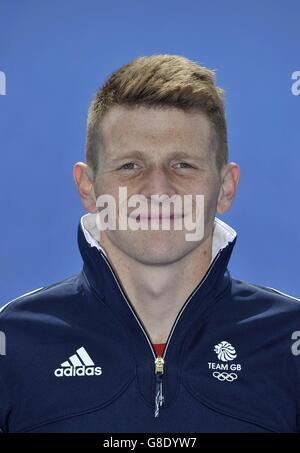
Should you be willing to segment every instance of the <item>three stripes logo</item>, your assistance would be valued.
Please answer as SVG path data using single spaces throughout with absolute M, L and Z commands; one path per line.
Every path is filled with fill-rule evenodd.
M 63 362 L 59 368 L 55 369 L 54 374 L 56 377 L 60 377 L 87 376 L 92 376 L 96 375 L 98 376 L 102 374 L 102 368 L 94 365 L 95 364 L 83 346 L 77 349 L 75 354 L 69 357 L 67 361 Z

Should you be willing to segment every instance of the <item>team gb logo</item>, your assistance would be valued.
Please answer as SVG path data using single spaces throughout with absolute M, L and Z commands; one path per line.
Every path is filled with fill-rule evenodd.
M 237 356 L 235 349 L 229 342 L 225 341 L 221 341 L 219 344 L 215 345 L 214 350 L 216 353 L 218 357 L 218 359 L 224 362 L 230 361 L 235 359 Z

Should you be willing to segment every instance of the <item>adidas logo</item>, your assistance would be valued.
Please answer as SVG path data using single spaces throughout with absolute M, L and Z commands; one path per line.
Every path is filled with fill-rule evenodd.
M 76 376 L 84 376 L 102 375 L 102 367 L 96 367 L 93 361 L 83 346 L 76 350 L 76 354 L 70 356 L 68 360 L 62 363 L 60 368 L 57 368 L 54 372 L 55 377 L 60 377 L 67 376 L 65 377 Z

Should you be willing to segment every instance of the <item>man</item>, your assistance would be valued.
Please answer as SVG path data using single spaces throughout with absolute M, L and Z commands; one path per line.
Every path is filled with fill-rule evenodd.
M 215 85 L 213 72 L 184 57 L 173 55 L 155 55 L 135 59 L 115 72 L 98 91 L 89 109 L 86 152 L 86 163 L 79 162 L 74 165 L 73 174 L 86 214 L 81 217 L 78 228 L 78 242 L 84 266 L 79 273 L 54 284 L 28 293 L 8 303 L 2 310 L 0 328 L 6 335 L 6 354 L 0 357 L 0 426 L 4 432 L 294 432 L 300 431 L 298 378 L 299 362 L 291 350 L 291 336 L 299 327 L 299 301 L 278 291 L 232 278 L 227 267 L 237 236 L 235 230 L 215 216 L 231 208 L 240 176 L 239 165 L 228 161 L 226 126 L 222 90 Z M 191 197 L 190 209 L 181 211 L 175 203 L 167 214 L 163 211 L 145 210 L 145 204 L 138 214 L 129 200 L 137 196 L 152 208 L 156 194 L 164 199 Z M 116 228 L 101 216 L 107 207 L 101 199 L 115 200 L 116 220 L 131 220 L 126 228 Z M 175 230 L 176 221 L 189 219 L 197 225 L 202 222 L 202 235 L 187 241 L 188 223 Z M 165 220 L 169 221 L 169 229 L 160 228 Z M 120 188 L 126 188 L 125 199 L 120 196 Z M 202 196 L 203 205 L 196 204 L 197 196 Z M 106 210 L 107 218 L 115 209 Z M 140 227 L 134 228 L 134 219 Z

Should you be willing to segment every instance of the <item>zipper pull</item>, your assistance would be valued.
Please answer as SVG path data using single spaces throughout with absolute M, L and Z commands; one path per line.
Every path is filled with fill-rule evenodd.
M 160 356 L 158 356 L 155 360 L 155 367 L 156 381 L 155 402 L 155 412 L 154 416 L 157 417 L 159 416 L 159 407 L 162 406 L 164 398 L 162 391 L 162 378 L 164 371 L 164 359 Z

